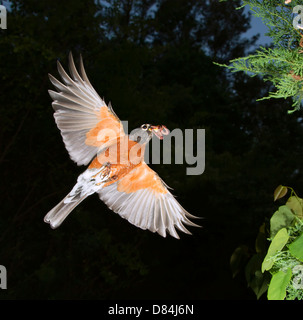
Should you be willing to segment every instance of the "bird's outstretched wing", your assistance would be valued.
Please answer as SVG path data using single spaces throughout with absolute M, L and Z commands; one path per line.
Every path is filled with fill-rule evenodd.
M 52 105 L 55 111 L 54 115 L 57 125 L 60 130 L 66 147 L 72 160 L 79 165 L 84 165 L 88 164 L 102 146 L 109 141 L 125 135 L 122 123 L 113 111 L 111 105 L 107 106 L 103 99 L 100 98 L 88 79 L 83 64 L 82 57 L 80 57 L 80 74 L 78 73 L 73 60 L 71 52 L 69 55 L 69 66 L 71 78 L 65 71 L 58 61 L 58 71 L 64 83 L 62 83 L 49 74 L 50 80 L 58 92 L 49 90 L 49 94 L 53 100 Z
M 184 227 L 184 223 L 191 226 L 199 226 L 190 221 L 187 217 L 197 218 L 186 211 L 177 201 L 174 196 L 170 193 L 165 184 L 157 174 L 157 173 L 148 167 L 146 163 L 142 162 L 121 179 L 101 189 L 98 193 L 101 200 L 112 210 L 136 226 L 142 229 L 147 229 L 153 232 L 157 232 L 164 237 L 166 236 L 166 229 L 174 238 L 179 238 L 177 233 L 175 227 L 185 233 L 192 234 Z

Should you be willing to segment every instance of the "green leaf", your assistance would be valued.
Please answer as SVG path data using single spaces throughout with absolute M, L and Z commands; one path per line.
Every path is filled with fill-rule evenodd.
M 284 299 L 286 295 L 286 288 L 291 279 L 292 273 L 291 269 L 289 267 L 286 272 L 282 271 L 282 270 L 274 274 L 270 282 L 268 289 L 268 295 L 267 293 L 268 300 L 284 300 Z
M 289 245 L 289 250 L 292 255 L 299 260 L 303 262 L 303 234 L 301 234 L 296 240 Z
M 275 189 L 274 194 L 274 201 L 275 201 L 285 196 L 287 192 L 288 188 L 287 190 L 287 187 L 280 185 Z
M 267 255 L 266 255 L 262 264 L 262 272 L 266 271 L 271 269 L 274 263 L 274 261 L 273 257 L 277 252 L 282 250 L 287 242 L 289 238 L 289 236 L 286 228 L 281 228 L 283 229 L 279 230 L 273 239 L 268 249 Z
M 294 215 L 290 209 L 289 208 L 289 207 L 284 205 L 279 207 L 278 211 L 275 212 L 270 220 L 270 235 L 272 239 L 280 229 L 289 227 L 292 223 L 294 219 Z
M 299 218 L 303 218 L 303 199 L 295 196 L 291 196 L 286 203 L 286 206 L 294 212 Z

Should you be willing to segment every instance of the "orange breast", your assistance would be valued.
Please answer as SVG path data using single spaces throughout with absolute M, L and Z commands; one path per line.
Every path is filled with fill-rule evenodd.
M 88 168 L 97 168 L 101 167 L 104 163 L 108 162 L 112 165 L 116 165 L 133 166 L 138 164 L 142 162 L 144 155 L 145 146 L 138 143 L 134 141 L 128 139 L 128 136 L 121 136 L 117 140 L 102 152 L 96 156 L 96 157 L 92 162 Z

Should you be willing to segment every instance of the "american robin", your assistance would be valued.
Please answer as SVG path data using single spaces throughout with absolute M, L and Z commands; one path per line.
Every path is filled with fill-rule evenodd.
M 53 100 L 52 105 L 55 111 L 54 116 L 57 125 L 60 130 L 66 148 L 72 160 L 79 165 L 89 165 L 87 169 L 78 177 L 77 182 L 71 191 L 60 203 L 47 213 L 44 219 L 53 228 L 57 228 L 77 205 L 91 194 L 98 193 L 99 197 L 110 209 L 141 229 L 148 229 L 153 232 L 158 232 L 161 236 L 166 237 L 166 229 L 172 237 L 179 238 L 174 227 L 186 233 L 191 234 L 183 224 L 200 227 L 187 218 L 197 218 L 186 211 L 177 201 L 161 178 L 144 161 L 144 153 L 145 147 L 154 133 L 160 140 L 165 135 L 169 134 L 169 130 L 163 125 L 154 126 L 149 124 L 144 124 L 127 135 L 124 131 L 123 126 L 110 104 L 107 106 L 94 89 L 87 76 L 83 64 L 82 57 L 80 57 L 80 75 L 77 71 L 71 52 L 69 58 L 69 66 L 71 78 L 57 61 L 58 71 L 64 83 L 62 83 L 49 74 L 50 80 L 58 92 L 49 90 L 49 94 Z

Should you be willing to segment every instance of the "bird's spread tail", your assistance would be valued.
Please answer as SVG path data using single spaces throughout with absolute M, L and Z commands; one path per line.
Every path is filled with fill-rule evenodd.
M 61 224 L 73 209 L 88 196 L 96 192 L 105 183 L 103 182 L 107 180 L 109 171 L 109 165 L 105 164 L 104 166 L 98 169 L 89 169 L 83 172 L 78 178 L 76 184 L 69 194 L 56 206 L 48 212 L 44 219 L 45 222 L 50 224 L 50 226 L 54 229 L 60 226 Z

